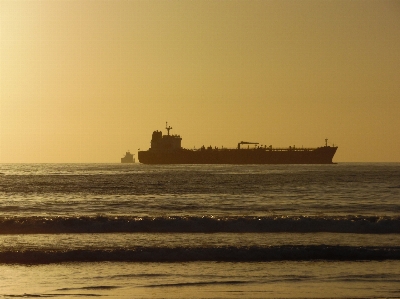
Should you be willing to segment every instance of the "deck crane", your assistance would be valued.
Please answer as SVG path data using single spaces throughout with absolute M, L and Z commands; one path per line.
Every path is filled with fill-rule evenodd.
M 246 142 L 242 141 L 238 143 L 238 149 L 240 149 L 240 145 L 245 144 L 260 144 L 257 142 Z

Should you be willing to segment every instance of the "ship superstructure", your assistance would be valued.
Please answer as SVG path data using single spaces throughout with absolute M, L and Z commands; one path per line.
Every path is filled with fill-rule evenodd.
M 151 146 L 150 150 L 155 151 L 173 151 L 180 150 L 182 149 L 181 144 L 181 142 L 182 138 L 178 135 L 170 135 L 170 130 L 173 128 L 169 126 L 167 122 L 166 125 L 167 135 L 163 136 L 161 131 L 154 131 L 152 135 Z

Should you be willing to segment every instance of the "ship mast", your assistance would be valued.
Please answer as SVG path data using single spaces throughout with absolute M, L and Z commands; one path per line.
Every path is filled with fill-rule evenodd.
M 170 125 L 169 127 L 167 121 L 166 123 L 166 129 L 168 133 L 168 137 L 170 135 L 169 132 L 172 128 Z

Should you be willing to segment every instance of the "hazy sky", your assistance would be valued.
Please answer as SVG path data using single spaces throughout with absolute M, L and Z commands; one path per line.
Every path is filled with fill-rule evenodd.
M 119 162 L 127 149 L 136 154 L 138 149 L 149 149 L 152 130 L 164 130 L 166 120 L 174 128 L 170 133 L 181 134 L 183 147 L 190 148 L 205 145 L 235 147 L 239 141 L 253 141 L 275 146 L 313 147 L 323 145 L 325 138 L 339 147 L 334 162 L 351 162 L 400 161 L 400 1 L 287 1 L 281 0 L 171 1 L 154 1 L 46 0 L 38 1 L 0 0 L 0 162 Z

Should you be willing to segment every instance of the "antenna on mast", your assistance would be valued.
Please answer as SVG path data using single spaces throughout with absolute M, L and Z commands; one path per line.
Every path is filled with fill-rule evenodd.
M 328 146 L 327 143 L 328 139 L 325 139 L 325 146 L 327 147 Z
M 167 121 L 166 124 L 166 129 L 168 133 L 169 136 L 169 132 L 172 128 L 170 125 L 169 127 Z

